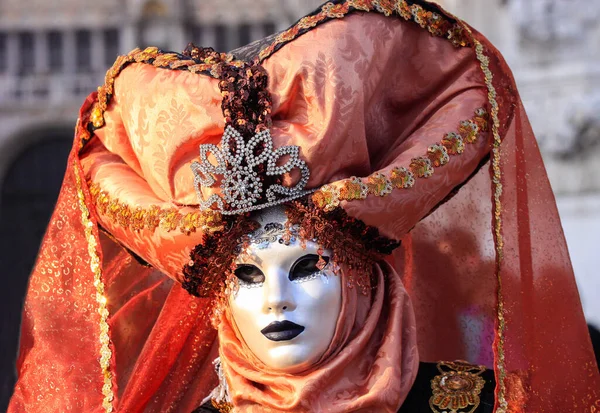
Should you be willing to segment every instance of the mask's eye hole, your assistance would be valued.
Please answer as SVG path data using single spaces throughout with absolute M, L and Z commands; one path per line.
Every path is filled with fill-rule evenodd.
M 293 280 L 297 280 L 310 277 L 317 273 L 321 271 L 317 265 L 319 261 L 319 256 L 315 254 L 307 254 L 296 261 L 292 267 L 290 272 L 289 279 L 293 281 Z M 327 263 L 329 262 L 329 257 L 323 256 L 323 260 Z
M 256 266 L 248 264 L 239 264 L 234 272 L 240 283 L 240 285 L 251 285 L 253 286 L 262 284 L 265 280 L 265 277 L 261 270 L 256 267 Z

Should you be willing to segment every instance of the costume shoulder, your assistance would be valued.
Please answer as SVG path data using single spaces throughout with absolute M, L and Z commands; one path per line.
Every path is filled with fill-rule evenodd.
M 479 413 L 492 413 L 494 405 L 494 397 L 495 381 L 493 371 L 482 366 L 474 365 L 461 361 L 454 362 L 420 363 L 417 377 L 413 386 L 405 401 L 401 407 L 398 413 L 464 413 L 468 412 Z
M 493 413 L 494 397 L 495 381 L 493 371 L 483 366 L 474 365 L 463 361 L 454 361 L 454 362 L 420 363 L 418 373 L 414 385 L 398 413 Z M 212 413 L 227 412 L 227 406 L 215 407 L 212 402 L 208 401 L 192 413 Z

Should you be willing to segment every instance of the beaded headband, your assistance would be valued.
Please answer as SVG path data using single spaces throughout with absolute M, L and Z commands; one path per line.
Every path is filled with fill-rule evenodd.
M 190 260 L 182 269 L 183 276 L 182 287 L 194 296 L 224 299 L 229 279 L 233 279 L 235 257 L 245 248 L 251 244 L 259 244 L 281 239 L 287 243 L 287 237 L 295 237 L 301 243 L 308 240 L 316 242 L 324 249 L 329 249 L 333 251 L 332 261 L 346 267 L 349 284 L 356 286 L 365 293 L 371 286 L 372 265 L 399 246 L 399 242 L 383 237 L 376 228 L 367 226 L 360 220 L 350 217 L 340 208 L 328 212 L 316 207 L 309 197 L 286 202 L 287 223 L 282 228 L 278 226 L 261 229 L 259 223 L 246 214 L 224 216 L 224 225 L 223 230 L 206 236 L 203 244 L 199 244 L 190 252 Z

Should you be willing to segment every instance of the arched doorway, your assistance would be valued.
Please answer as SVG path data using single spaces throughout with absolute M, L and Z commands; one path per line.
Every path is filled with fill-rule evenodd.
M 0 290 L 0 368 L 0 411 L 6 411 L 16 378 L 14 365 L 18 349 L 22 306 L 26 290 L 29 274 L 34 264 L 40 243 L 56 201 L 65 170 L 67 157 L 72 144 L 70 129 L 38 132 L 43 136 L 37 139 L 14 157 L 8 168 L 0 185 L 0 271 L 2 282 Z

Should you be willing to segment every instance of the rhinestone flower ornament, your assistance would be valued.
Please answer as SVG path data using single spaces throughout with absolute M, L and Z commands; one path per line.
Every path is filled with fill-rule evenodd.
M 194 174 L 194 183 L 201 210 L 215 209 L 226 215 L 237 214 L 260 209 L 279 204 L 301 197 L 314 191 L 305 189 L 310 173 L 306 163 L 300 159 L 300 148 L 296 146 L 285 146 L 275 149 L 269 130 L 259 132 L 246 142 L 240 133 L 231 126 L 227 126 L 219 147 L 213 144 L 200 144 L 200 161 L 192 163 L 191 168 Z M 265 176 L 280 178 L 277 182 L 283 182 L 283 176 L 295 169 L 300 172 L 300 178 L 295 185 L 285 186 L 278 183 L 265 184 Z M 220 194 L 212 194 L 205 200 L 202 192 L 202 187 L 213 187 L 220 178 Z M 213 155 L 216 165 L 209 160 L 209 153 Z M 288 159 L 282 164 L 277 163 L 284 157 Z

